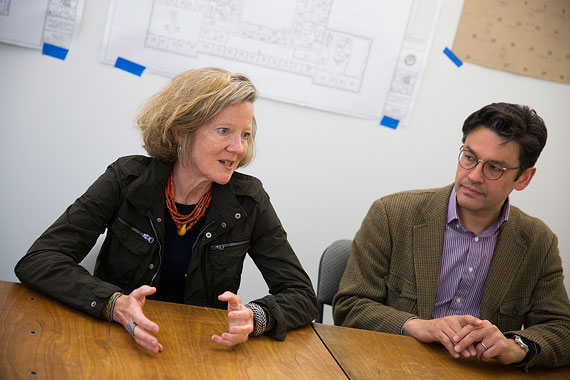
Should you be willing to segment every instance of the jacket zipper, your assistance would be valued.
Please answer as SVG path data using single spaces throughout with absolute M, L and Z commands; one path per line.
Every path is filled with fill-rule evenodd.
M 159 253 L 158 251 L 159 257 L 159 263 L 158 267 L 149 284 L 151 287 L 153 283 L 157 276 L 160 272 L 162 261 L 162 246 L 156 230 L 152 221 L 152 217 L 147 217 L 149 218 L 149 222 L 154 233 L 157 238 L 156 242 L 157 241 L 159 248 Z
M 150 244 L 152 244 L 153 243 L 155 239 L 151 236 L 147 234 L 132 226 L 120 217 L 117 216 L 117 220 L 122 224 L 127 227 L 131 230 L 136 233 L 144 239 Z M 151 224 L 152 226 L 152 221 Z M 156 230 L 155 233 L 156 235 Z
M 228 248 L 246 244 L 250 241 L 247 240 L 245 241 L 235 242 L 216 245 L 214 245 L 210 246 L 210 249 L 213 250 L 223 250 L 226 248 Z
M 208 291 L 206 275 L 205 270 L 205 261 L 204 252 L 201 256 L 201 264 L 200 262 L 202 275 L 203 285 L 206 301 L 208 307 L 212 306 L 211 298 L 213 298 L 213 295 L 210 295 Z M 194 243 L 192 247 L 192 254 L 194 251 L 194 249 L 196 245 L 200 239 L 206 229 L 215 223 L 215 221 L 211 221 L 211 223 L 210 223 L 201 230 Z M 212 291 L 213 293 L 213 288 Z

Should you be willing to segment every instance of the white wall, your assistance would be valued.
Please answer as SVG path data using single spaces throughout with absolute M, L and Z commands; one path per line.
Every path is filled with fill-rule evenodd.
M 549 141 L 537 165 L 538 171 L 530 186 L 522 192 L 512 194 L 512 203 L 545 221 L 558 236 L 566 276 L 565 285 L 570 290 L 570 199 L 568 195 L 570 155 L 566 153 L 570 138 L 570 86 L 526 77 L 467 64 L 459 69 L 441 52 L 446 45 L 451 48 L 462 5 L 460 1 L 444 0 L 425 73 L 409 127 L 395 131 L 368 121 L 262 99 L 254 105 L 259 126 L 257 158 L 245 171 L 262 180 L 287 231 L 292 245 L 316 287 L 319 258 L 326 246 L 336 239 L 353 237 L 372 201 L 383 195 L 400 190 L 441 186 L 452 182 L 455 174 L 457 150 L 461 143 L 461 125 L 467 114 L 491 102 L 503 101 L 532 105 L 545 120 L 549 129 Z M 110 162 L 123 155 L 143 153 L 140 137 L 133 126 L 137 110 L 143 101 L 167 83 L 168 79 L 146 73 L 140 78 L 97 61 L 105 23 L 108 1 L 87 0 L 80 31 L 65 61 L 43 56 L 38 51 L 0 44 L 0 267 L 0 280 L 17 281 L 12 269 L 35 239 L 88 187 Z M 263 295 L 267 287 L 249 259 L 245 267 L 240 295 L 246 300 Z M 96 255 L 93 251 L 83 263 L 92 270 Z

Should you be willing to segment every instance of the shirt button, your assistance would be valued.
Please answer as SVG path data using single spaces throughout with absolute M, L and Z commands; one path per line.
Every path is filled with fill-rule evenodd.
M 469 269 L 469 272 L 473 272 L 473 267 L 469 267 L 468 271 Z
M 209 232 L 208 232 L 205 234 L 206 238 L 211 238 L 212 236 L 213 235 Z
M 188 276 L 187 272 L 186 274 L 185 272 L 184 277 L 187 278 Z
M 479 240 L 479 237 L 475 237 L 474 240 L 476 242 L 480 241 Z
M 91 303 L 91 307 L 95 307 L 96 305 L 96 301 L 92 301 Z
M 240 219 L 241 218 L 241 214 L 240 213 L 236 213 L 235 215 L 235 219 Z
M 222 228 L 226 228 L 226 226 L 227 226 L 225 222 L 224 222 L 222 223 L 221 224 Z
M 461 298 L 457 297 L 459 298 L 456 298 L 456 302 L 459 303 L 461 302 Z
M 161 223 L 162 219 L 160 218 L 158 218 L 156 219 L 158 223 Z
M 154 264 L 151 263 L 149 266 L 150 271 L 151 270 L 154 269 Z

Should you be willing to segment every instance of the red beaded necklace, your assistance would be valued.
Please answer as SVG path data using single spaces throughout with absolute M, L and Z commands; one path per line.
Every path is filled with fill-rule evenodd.
M 211 189 L 202 196 L 191 213 L 186 215 L 183 215 L 179 213 L 175 204 L 174 195 L 174 187 L 173 172 L 172 170 L 165 189 L 166 203 L 171 216 L 178 230 L 178 235 L 182 236 L 196 224 L 198 220 L 204 216 L 210 204 L 212 195 Z

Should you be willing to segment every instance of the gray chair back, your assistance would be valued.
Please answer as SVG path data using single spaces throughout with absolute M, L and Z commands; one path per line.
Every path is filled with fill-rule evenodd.
M 327 247 L 321 257 L 319 265 L 317 293 L 317 303 L 319 314 L 315 321 L 322 324 L 323 318 L 324 304 L 332 305 L 332 301 L 338 290 L 339 284 L 351 251 L 352 240 L 342 239 L 334 242 Z

